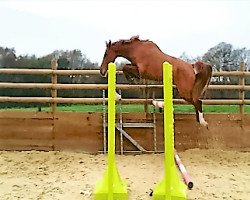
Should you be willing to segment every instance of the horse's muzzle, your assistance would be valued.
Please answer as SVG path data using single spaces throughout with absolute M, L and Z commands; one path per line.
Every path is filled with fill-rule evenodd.
M 100 73 L 102 77 L 106 77 L 107 75 L 107 71 L 103 72 L 105 71 L 100 71 Z

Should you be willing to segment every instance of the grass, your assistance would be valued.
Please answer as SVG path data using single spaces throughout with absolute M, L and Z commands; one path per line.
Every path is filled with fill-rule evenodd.
M 103 106 L 101 105 L 85 105 L 77 104 L 79 105 L 75 105 L 63 106 L 61 105 L 57 106 L 57 111 L 68 112 L 103 112 Z M 237 105 L 204 105 L 203 108 L 203 112 L 208 113 L 239 113 L 239 106 Z M 177 113 L 194 113 L 195 111 L 193 106 L 191 105 L 174 105 L 174 112 Z M 123 105 L 122 108 L 122 112 L 144 112 L 144 106 L 142 105 Z M 35 108 L 6 108 L 0 110 L 4 111 L 38 111 L 38 107 L 33 107 Z M 51 111 L 51 107 L 41 107 L 42 111 L 49 112 Z M 250 113 L 250 106 L 245 104 L 244 108 L 246 113 Z M 152 112 L 154 107 L 150 105 L 148 108 L 149 111 Z M 121 105 L 117 105 L 117 112 L 120 112 L 121 107 L 119 106 Z
M 239 111 L 239 106 L 237 105 L 203 105 L 203 112 L 210 113 L 238 113 Z M 194 107 L 191 105 L 174 105 L 174 106 L 175 113 L 194 113 L 195 111 Z M 248 113 L 250 110 L 248 105 L 248 107 Z M 245 108 L 247 107 L 246 105 Z

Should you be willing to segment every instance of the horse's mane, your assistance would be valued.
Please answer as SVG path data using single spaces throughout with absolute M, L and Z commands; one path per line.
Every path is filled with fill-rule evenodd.
M 135 35 L 137 36 L 133 36 L 129 39 L 125 39 L 127 40 L 123 39 L 119 40 L 115 42 L 111 43 L 111 45 L 124 44 L 129 44 L 135 41 L 146 42 L 151 42 L 153 44 L 161 51 L 161 49 L 157 46 L 159 45 L 157 45 L 152 41 L 148 39 L 144 40 L 141 40 L 139 37 L 139 35 Z
M 137 41 L 141 41 L 142 43 L 142 40 L 140 40 L 138 35 L 134 36 L 133 36 L 129 39 L 121 39 L 115 42 L 111 43 L 111 45 L 122 44 L 129 44 L 137 40 Z
M 110 39 L 108 44 L 106 41 L 107 47 L 108 48 L 112 46 L 121 45 L 123 45 L 130 44 L 136 41 L 138 41 L 142 43 L 146 42 L 150 43 L 154 46 L 161 52 L 170 57 L 174 59 L 178 59 L 176 57 L 165 54 L 159 47 L 157 44 L 152 41 L 148 39 L 144 40 L 141 40 L 139 37 L 139 35 L 135 35 L 137 36 L 133 36 L 129 39 L 122 39 L 115 42 L 111 43 Z

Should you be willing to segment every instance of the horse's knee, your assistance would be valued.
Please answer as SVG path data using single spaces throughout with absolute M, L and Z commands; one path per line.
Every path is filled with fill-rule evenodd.
M 132 76 L 130 74 L 132 73 L 130 71 L 125 65 L 122 69 L 123 73 L 126 77 L 128 76 Z
M 128 75 L 129 71 L 128 71 L 127 67 L 124 66 L 122 69 L 123 73 L 125 76 Z
M 129 65 L 125 65 L 122 70 L 123 70 L 124 73 L 130 76 L 134 77 L 138 77 L 139 76 L 139 72 L 137 66 Z

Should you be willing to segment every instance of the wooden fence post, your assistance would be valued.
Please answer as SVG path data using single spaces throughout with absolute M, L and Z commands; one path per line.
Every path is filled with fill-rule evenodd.
M 56 98 L 57 96 L 57 90 L 55 86 L 56 86 L 57 82 L 57 75 L 54 70 L 57 70 L 57 66 L 58 66 L 57 60 L 56 58 L 52 58 L 51 63 L 52 72 L 51 79 L 52 87 L 51 92 L 51 96 L 52 98 Z M 55 150 L 55 115 L 57 104 L 56 102 L 52 102 L 51 105 L 52 119 L 53 117 L 52 128 L 52 136 L 53 142 L 52 149 Z
M 240 104 L 240 108 L 241 120 L 241 125 L 243 128 L 244 116 L 244 105 L 245 93 L 244 89 L 243 89 L 239 91 L 239 99 L 242 100 L 242 104 Z M 245 64 L 246 63 L 242 62 L 240 64 L 240 72 L 242 72 L 242 76 L 239 77 L 239 85 L 243 87 L 241 88 L 244 88 L 245 82 L 245 78 L 244 74 L 245 68 Z
M 52 71 L 51 82 L 52 83 L 51 96 L 52 98 L 56 98 L 57 96 L 57 90 L 55 86 L 57 83 L 57 74 L 53 72 Z M 52 70 L 56 70 L 58 65 L 57 63 L 57 59 L 53 58 L 51 61 L 51 66 Z M 54 118 L 54 115 L 56 111 L 56 109 L 57 103 L 53 102 L 51 104 L 51 110 Z

